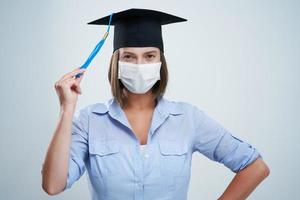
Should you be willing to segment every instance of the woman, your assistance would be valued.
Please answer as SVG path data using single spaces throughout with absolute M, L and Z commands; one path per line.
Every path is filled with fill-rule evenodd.
M 162 40 L 161 25 L 178 22 L 187 20 L 157 11 L 142 9 L 131 9 L 114 14 L 114 51 L 111 59 L 108 77 L 113 97 L 105 103 L 92 104 L 82 109 L 74 116 L 78 95 L 81 94 L 80 83 L 86 70 L 82 69 L 76 69 L 62 77 L 55 85 L 61 105 L 60 119 L 49 147 L 43 167 L 43 188 L 49 195 L 55 195 L 69 188 L 87 171 L 89 176 L 92 199 L 117 199 L 182 200 L 186 199 L 189 183 L 192 155 L 196 150 L 214 161 L 220 162 L 236 174 L 231 182 L 219 199 L 245 199 L 265 177 L 269 175 L 269 170 L 258 151 L 251 145 L 235 137 L 226 129 L 197 107 L 186 102 L 179 102 L 168 100 L 163 96 L 167 85 L 168 75 Z M 108 16 L 90 23 L 91 24 L 108 24 Z M 82 73 L 79 79 L 73 77 Z

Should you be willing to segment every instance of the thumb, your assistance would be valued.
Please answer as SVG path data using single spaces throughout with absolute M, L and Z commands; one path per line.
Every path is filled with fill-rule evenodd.
M 77 92 L 80 94 L 82 94 L 82 91 L 79 85 L 78 87 L 76 87 Z
M 76 83 L 75 86 L 75 90 L 78 94 L 82 94 L 82 93 L 79 83 Z

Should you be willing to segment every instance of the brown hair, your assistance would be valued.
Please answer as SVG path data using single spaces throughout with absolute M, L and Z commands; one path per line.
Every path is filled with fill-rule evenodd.
M 118 78 L 118 68 L 119 54 L 119 50 L 116 50 L 113 54 L 110 61 L 110 65 L 108 75 L 108 79 L 111 86 L 111 92 L 113 96 L 117 100 L 121 107 L 122 107 L 127 103 L 127 99 L 125 94 L 125 90 L 128 90 Z M 166 90 L 168 79 L 168 72 L 166 60 L 162 51 L 160 51 L 160 56 L 162 64 L 161 66 L 160 73 L 160 80 L 157 81 L 151 89 L 151 90 L 154 95 L 154 99 L 156 100 L 164 95 L 164 94 Z

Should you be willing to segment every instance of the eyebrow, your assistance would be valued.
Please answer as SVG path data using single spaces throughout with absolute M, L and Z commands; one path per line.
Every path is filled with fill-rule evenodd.
M 148 52 L 147 52 L 144 54 L 151 53 L 157 53 L 157 51 L 153 50 Z
M 135 54 L 130 52 L 124 51 L 123 54 L 130 54 L 135 55 Z
M 154 50 L 153 50 L 151 51 L 146 52 L 143 54 L 156 53 L 158 52 Z M 126 51 L 124 51 L 123 54 L 127 54 L 136 55 L 134 53 Z

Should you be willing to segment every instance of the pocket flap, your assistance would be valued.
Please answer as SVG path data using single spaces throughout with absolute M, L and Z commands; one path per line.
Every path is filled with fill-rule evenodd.
M 184 143 L 181 142 L 183 141 L 177 141 L 160 140 L 159 143 L 160 150 L 161 154 L 166 155 L 182 155 L 188 152 L 188 145 Z
M 96 154 L 102 156 L 111 154 L 119 152 L 120 148 L 120 145 L 117 140 L 105 140 L 103 141 L 96 141 L 90 142 L 89 148 L 89 152 L 92 154 Z

